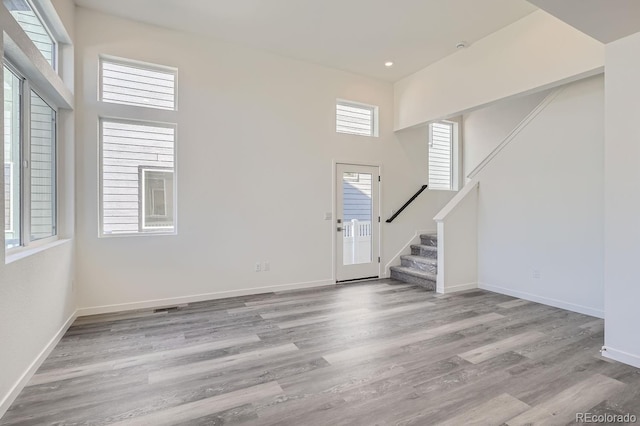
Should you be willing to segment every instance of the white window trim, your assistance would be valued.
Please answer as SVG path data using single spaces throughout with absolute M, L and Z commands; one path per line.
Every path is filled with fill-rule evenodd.
M 454 119 L 450 119 L 448 120 L 442 120 L 434 121 L 434 123 L 443 123 L 450 124 L 452 128 L 451 166 L 451 188 L 449 189 L 432 188 L 428 187 L 429 190 L 436 191 L 449 191 L 456 192 L 460 189 L 462 180 L 461 176 L 462 170 L 462 165 L 460 133 L 460 124 L 458 120 Z M 431 123 L 428 124 L 428 147 L 430 147 L 432 143 Z
M 51 24 L 50 20 L 46 19 L 41 6 L 40 2 L 36 3 L 35 1 L 31 0 L 26 0 L 30 5 L 34 13 L 40 21 L 43 27 L 51 39 L 53 43 L 52 50 L 52 67 L 57 73 L 59 69 L 59 43 L 58 37 L 54 36 L 53 32 L 50 28 L 52 24 Z
M 178 92 L 179 88 L 178 81 L 178 68 L 156 64 L 131 59 L 108 55 L 99 55 L 98 72 L 99 76 L 98 87 L 98 101 L 105 104 L 109 104 L 118 107 L 139 108 L 161 111 L 178 112 Z M 105 61 L 111 63 L 145 70 L 169 73 L 174 74 L 174 109 L 156 108 L 147 106 L 124 104 L 106 101 L 103 100 L 103 64 Z
M 335 106 L 336 108 L 336 113 L 334 118 L 337 121 L 337 105 L 352 106 L 357 108 L 361 108 L 370 109 L 372 112 L 372 134 L 368 135 L 363 135 L 354 133 L 346 132 L 341 132 L 337 131 L 337 122 L 335 128 L 336 128 L 336 133 L 344 135 L 367 137 L 379 137 L 379 106 L 338 98 L 337 97 Z
M 98 219 L 98 238 L 105 238 L 134 237 L 165 236 L 177 235 L 178 231 L 178 208 L 177 193 L 178 183 L 177 179 L 178 175 L 177 147 L 178 139 L 178 126 L 174 123 L 161 122 L 137 119 L 126 119 L 104 116 L 99 116 L 99 131 L 98 138 L 99 142 L 98 151 Z M 104 121 L 137 125 L 146 125 L 158 127 L 174 128 L 174 133 L 173 154 L 174 158 L 173 167 L 174 179 L 173 202 L 174 212 L 173 219 L 174 223 L 173 227 L 161 228 L 154 228 L 148 231 L 140 232 L 104 233 L 103 184 L 103 125 Z
M 57 73 L 59 69 L 59 46 L 61 42 L 61 37 L 54 35 L 52 28 L 57 29 L 61 27 L 64 28 L 61 22 L 55 22 L 49 18 L 51 11 L 47 11 L 41 0 L 25 0 L 28 4 L 42 25 L 44 29 L 52 41 L 53 44 L 52 49 L 52 64 L 50 64 Z M 70 38 L 66 34 L 66 30 L 63 30 L 67 39 Z M 18 26 L 24 31 L 24 30 L 18 22 Z M 55 9 L 53 11 L 55 15 Z

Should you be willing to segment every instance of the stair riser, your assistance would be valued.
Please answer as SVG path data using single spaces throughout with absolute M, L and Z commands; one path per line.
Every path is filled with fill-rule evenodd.
M 401 259 L 401 266 L 409 267 L 423 271 L 435 274 L 437 273 L 437 267 L 435 264 L 420 262 L 408 259 Z
M 435 281 L 429 279 L 425 279 L 406 274 L 401 272 L 392 270 L 391 273 L 391 278 L 392 278 L 408 283 L 417 285 L 422 287 L 428 290 L 435 290 L 436 286 Z
M 426 257 L 432 259 L 437 259 L 437 251 L 433 250 L 430 250 L 417 247 L 412 247 L 411 250 L 411 254 L 414 255 Z
M 421 235 L 420 237 L 422 246 L 423 245 L 425 245 L 437 247 L 437 236 L 425 235 Z

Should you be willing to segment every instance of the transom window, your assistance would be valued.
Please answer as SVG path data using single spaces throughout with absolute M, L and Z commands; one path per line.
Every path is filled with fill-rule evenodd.
M 176 110 L 176 70 L 158 66 L 142 65 L 132 61 L 117 60 L 101 58 L 101 86 L 100 99 L 105 102 L 161 109 Z
M 350 101 L 338 100 L 336 104 L 336 131 L 339 133 L 351 134 L 365 136 L 378 136 L 378 107 Z
M 56 68 L 56 43 L 50 32 L 45 25 L 36 10 L 28 0 L 3 0 L 4 5 L 9 11 L 26 33 L 53 68 Z

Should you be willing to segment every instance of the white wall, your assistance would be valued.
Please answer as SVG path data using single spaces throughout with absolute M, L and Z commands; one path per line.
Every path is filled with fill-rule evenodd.
M 640 182 L 640 128 L 638 124 L 640 117 L 640 58 L 637 53 L 640 48 L 640 33 L 606 45 L 606 72 L 605 76 L 606 98 L 605 190 L 605 338 L 606 356 L 640 367 L 640 310 L 638 306 L 640 299 L 640 271 L 637 266 L 640 255 L 640 194 L 638 182 Z
M 76 87 L 78 108 L 77 125 L 78 239 L 78 277 L 81 308 L 121 309 L 183 297 L 212 297 L 258 291 L 284 285 L 325 284 L 333 282 L 332 240 L 335 224 L 323 219 L 324 213 L 332 211 L 332 161 L 353 161 L 382 165 L 383 221 L 423 183 L 419 163 L 426 166 L 426 158 L 412 157 L 422 140 L 398 141 L 392 130 L 393 85 L 344 72 L 113 17 L 78 8 Z M 179 71 L 179 96 L 177 158 L 178 194 L 178 236 L 98 238 L 97 159 L 97 116 L 111 114 L 114 110 L 97 102 L 97 66 L 100 53 L 177 67 Z M 335 102 L 337 97 L 380 106 L 380 138 L 369 138 L 335 134 Z M 430 217 L 414 208 L 391 226 L 383 223 L 382 265 L 404 245 L 417 229 L 436 228 Z M 269 260 L 271 271 L 254 273 L 254 263 Z M 165 115 L 151 111 L 145 118 L 162 121 Z
M 59 231 L 64 240 L 39 252 L 33 252 L 5 265 L 4 242 L 0 249 L 0 341 L 0 417 L 34 370 L 38 362 L 44 360 L 41 356 L 64 327 L 75 311 L 75 299 L 73 285 L 73 167 L 65 167 L 73 164 L 73 114 L 61 111 L 58 136 L 59 156 L 58 178 L 60 182 Z M 60 0 L 55 2 L 56 7 L 64 6 L 69 13 L 64 14 L 63 21 L 71 34 L 73 29 L 73 0 Z M 26 35 L 15 32 L 11 26 L 2 29 L 8 31 L 13 43 L 13 50 L 27 43 Z M 37 72 L 44 67 L 30 49 L 23 53 L 24 59 L 33 65 L 30 72 Z M 4 7 L 0 7 L 2 23 L 10 17 Z M 50 87 L 55 87 L 61 81 L 53 81 Z M 40 75 L 44 82 L 47 77 Z
M 478 206 L 478 276 L 480 287 L 600 317 L 604 315 L 603 260 L 603 224 L 604 216 L 603 193 L 604 92 L 602 75 L 570 84 L 475 177 L 480 183 Z M 533 278 L 533 270 L 539 271 L 539 278 Z
M 550 91 L 543 91 L 532 94 L 499 101 L 489 106 L 472 111 L 463 116 L 464 148 L 463 153 L 464 176 L 467 177 L 514 129 L 545 97 Z
M 395 99 L 394 122 L 395 129 L 402 129 L 426 122 L 449 117 L 486 104 L 515 95 L 556 85 L 600 72 L 604 64 L 604 46 L 599 42 L 578 31 L 543 11 L 539 10 L 424 69 L 395 83 Z
M 438 270 L 436 288 L 437 293 L 448 293 L 478 288 L 478 258 L 477 254 L 478 246 L 478 181 L 468 183 L 434 218 L 437 223 L 438 241 L 438 257 L 437 262 Z

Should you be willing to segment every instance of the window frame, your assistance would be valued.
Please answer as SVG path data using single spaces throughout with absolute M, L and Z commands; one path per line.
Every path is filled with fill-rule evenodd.
M 5 239 L 5 262 L 13 255 L 54 242 L 60 239 L 59 234 L 59 216 L 58 187 L 59 179 L 58 175 L 59 145 L 58 123 L 59 111 L 58 107 L 53 103 L 15 66 L 5 58 L 2 64 L 20 80 L 20 175 L 20 198 L 19 202 L 20 220 L 19 229 L 20 245 L 7 249 Z M 53 147 L 52 151 L 53 163 L 53 170 L 52 175 L 54 180 L 53 189 L 52 229 L 53 235 L 38 239 L 32 239 L 31 231 L 31 145 L 31 92 L 35 93 L 54 112 L 53 129 Z
M 178 206 L 177 201 L 177 190 L 178 186 L 177 177 L 177 153 L 178 127 L 176 123 L 152 121 L 134 118 L 129 118 L 125 119 L 106 116 L 99 116 L 98 137 L 98 238 L 136 237 L 155 236 L 177 235 L 178 228 L 177 225 Z M 132 232 L 104 233 L 104 185 L 103 181 L 104 173 L 104 156 L 103 158 L 104 135 L 103 126 L 104 122 L 128 124 L 146 126 L 170 128 L 174 130 L 173 149 L 173 226 L 161 228 L 155 227 L 145 230 L 142 229 L 143 203 L 139 198 L 138 215 L 139 220 L 138 227 L 138 231 Z M 153 166 L 143 166 L 144 168 L 153 169 Z M 138 192 L 140 195 L 140 188 Z
M 449 120 L 439 120 L 432 122 L 427 125 L 428 131 L 428 138 L 427 153 L 428 157 L 427 168 L 428 189 L 435 191 L 459 191 L 460 179 L 459 175 L 460 169 L 460 160 L 459 155 L 460 151 L 459 122 L 453 119 Z M 450 163 L 450 178 L 450 184 L 449 188 L 432 188 L 431 185 L 430 178 L 431 174 L 429 168 L 430 151 L 433 143 L 433 124 L 445 124 L 450 126 L 451 130 Z
M 59 48 L 60 42 L 57 37 L 54 36 L 54 32 L 50 28 L 50 21 L 45 18 L 45 14 L 42 13 L 39 6 L 32 0 L 24 0 L 28 5 L 42 26 L 52 42 L 52 60 L 50 65 L 57 74 L 59 70 Z M 16 21 L 20 27 L 26 34 L 26 30 L 22 26 L 18 20 L 14 17 L 10 10 L 9 12 Z M 35 44 L 35 43 L 27 33 L 27 37 Z M 36 46 L 37 50 L 44 56 L 41 50 Z
M 336 133 L 346 135 L 366 137 L 371 137 L 375 138 L 379 137 L 379 106 L 349 100 L 338 98 L 335 104 L 335 125 Z M 362 134 L 353 132 L 339 131 L 338 128 L 338 107 L 341 106 L 356 108 L 371 110 L 371 134 Z
M 178 111 L 178 69 L 173 67 L 124 58 L 108 55 L 99 55 L 98 68 L 98 92 L 97 94 L 99 102 L 120 107 L 140 108 L 152 110 L 174 112 Z M 103 90 L 104 82 L 104 62 L 145 70 L 173 74 L 174 78 L 174 85 L 173 108 L 161 108 L 150 106 L 115 102 L 104 100 L 104 94 Z

